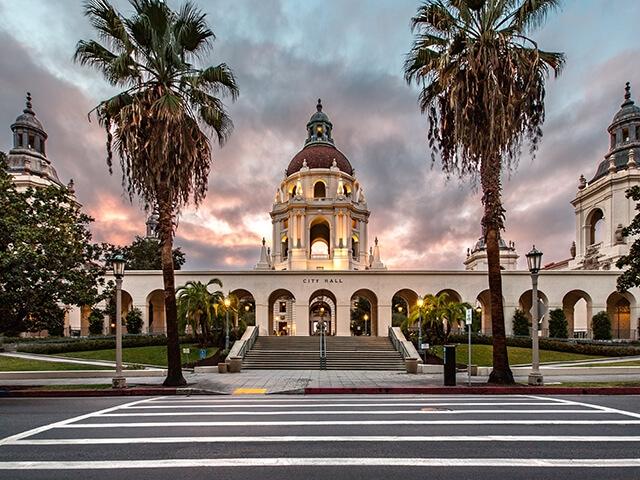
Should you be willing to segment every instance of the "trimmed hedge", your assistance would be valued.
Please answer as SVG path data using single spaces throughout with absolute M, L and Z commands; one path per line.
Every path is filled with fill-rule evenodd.
M 539 348 L 542 350 L 556 351 L 589 355 L 614 356 L 635 356 L 640 355 L 640 347 L 632 346 L 604 345 L 589 343 L 564 342 L 543 338 L 539 338 Z M 519 337 L 507 337 L 506 342 L 508 346 L 528 348 L 532 346 L 531 338 Z M 472 343 L 492 345 L 493 341 L 491 336 L 472 335 Z M 468 339 L 463 335 L 456 335 L 452 334 L 449 338 L 449 343 L 467 343 Z
M 115 348 L 115 337 L 112 336 L 93 339 L 95 338 L 76 340 L 64 343 L 60 342 L 46 343 L 38 343 L 18 344 L 17 351 L 26 353 L 45 354 L 54 354 L 81 351 L 111 349 Z M 128 336 L 123 336 L 122 344 L 124 348 L 131 347 L 138 347 L 166 345 L 167 341 L 165 336 Z M 193 336 L 184 336 L 180 338 L 181 343 L 190 343 L 194 342 Z

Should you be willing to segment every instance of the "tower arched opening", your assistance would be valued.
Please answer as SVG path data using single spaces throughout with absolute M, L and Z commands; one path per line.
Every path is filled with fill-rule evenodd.
M 331 246 L 330 239 L 330 226 L 328 221 L 321 217 L 316 219 L 311 223 L 310 230 L 310 255 L 313 257 L 326 257 L 330 255 L 330 250 Z
M 596 208 L 591 211 L 587 217 L 586 225 L 587 235 L 587 246 L 595 245 L 603 240 L 604 218 L 604 213 L 600 208 Z
M 324 181 L 322 180 L 318 180 L 314 185 L 313 190 L 313 194 L 314 198 L 324 198 L 327 196 L 326 193 L 326 185 Z

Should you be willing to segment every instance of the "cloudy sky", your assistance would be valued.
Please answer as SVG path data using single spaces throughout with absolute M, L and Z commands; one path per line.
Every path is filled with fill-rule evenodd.
M 392 268 L 461 269 L 466 250 L 479 238 L 481 213 L 480 196 L 473 185 L 444 177 L 438 165 L 432 165 L 426 139 L 426 119 L 418 114 L 416 90 L 406 85 L 402 75 L 403 59 L 412 42 L 409 21 L 420 1 L 416 0 L 298 0 L 200 0 L 217 40 L 206 64 L 228 63 L 235 73 L 241 90 L 239 101 L 228 106 L 236 127 L 231 139 L 222 149 L 215 149 L 207 199 L 198 210 L 186 210 L 181 217 L 176 242 L 187 253 L 187 268 L 236 269 L 249 268 L 258 260 L 260 239 L 271 235 L 269 212 L 277 185 L 289 161 L 304 143 L 306 123 L 320 97 L 333 123 L 336 145 L 348 156 L 365 188 L 371 212 L 370 235 L 380 237 L 383 260 Z M 621 103 L 626 80 L 640 92 L 640 49 L 635 35 L 640 9 L 638 0 L 566 0 L 562 10 L 551 17 L 544 28 L 532 34 L 542 49 L 564 51 L 569 61 L 560 79 L 549 81 L 544 142 L 535 160 L 523 155 L 517 169 L 504 179 L 504 201 L 507 212 L 505 239 L 515 241 L 524 267 L 524 255 L 534 242 L 545 253 L 544 262 L 566 258 L 576 230 L 571 204 L 581 172 L 589 179 L 608 147 L 606 128 Z M 119 171 L 110 177 L 105 164 L 104 133 L 86 115 L 102 99 L 114 92 L 98 74 L 71 61 L 77 40 L 95 38 L 78 0 L 0 0 L 0 151 L 11 149 L 10 125 L 23 108 L 25 91 L 33 93 L 34 108 L 49 134 L 48 153 L 64 183 L 73 177 L 80 202 L 94 218 L 94 239 L 123 244 L 144 232 L 145 216 L 140 205 L 123 197 Z M 131 10 L 125 0 L 114 1 L 125 13 Z

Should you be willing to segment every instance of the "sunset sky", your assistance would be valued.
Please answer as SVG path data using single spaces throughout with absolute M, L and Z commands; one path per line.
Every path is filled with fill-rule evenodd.
M 205 60 L 206 65 L 225 62 L 235 71 L 241 94 L 236 104 L 227 103 L 236 130 L 224 148 L 215 147 L 208 196 L 198 210 L 186 209 L 180 218 L 176 242 L 187 254 L 187 269 L 250 269 L 258 260 L 261 237 L 271 238 L 270 211 L 276 188 L 291 158 L 304 146 L 305 127 L 319 97 L 334 126 L 333 135 L 337 147 L 349 158 L 366 191 L 371 215 L 368 235 L 379 237 L 383 261 L 391 268 L 424 269 L 461 269 L 467 248 L 472 246 L 480 235 L 481 196 L 470 183 L 443 176 L 439 164 L 432 165 L 426 138 L 427 119 L 419 114 L 416 89 L 404 83 L 402 62 L 413 41 L 408 22 L 419 4 L 417 0 L 363 1 L 199 0 L 218 39 Z M 607 127 L 623 99 L 625 81 L 631 81 L 633 99 L 640 97 L 640 48 L 636 34 L 640 8 L 638 0 L 566 0 L 562 10 L 552 15 L 544 27 L 532 34 L 542 49 L 566 52 L 567 65 L 560 79 L 549 79 L 544 140 L 535 160 L 524 154 L 516 170 L 504 176 L 504 200 L 507 216 L 505 239 L 516 241 L 522 268 L 532 243 L 544 252 L 544 263 L 567 258 L 576 229 L 572 205 L 580 173 L 590 179 L 608 147 Z M 86 114 L 101 100 L 115 92 L 100 75 L 71 61 L 75 46 L 79 39 L 96 38 L 78 0 L 0 0 L 0 151 L 11 149 L 11 124 L 24 107 L 25 91 L 32 92 L 34 109 L 49 135 L 48 154 L 64 184 L 73 177 L 79 200 L 94 218 L 94 240 L 124 244 L 145 233 L 143 206 L 124 197 L 118 169 L 110 177 L 105 162 L 105 133 Z M 124 14 L 131 12 L 127 1 L 115 1 Z M 170 0 L 169 4 L 176 8 L 181 2 Z

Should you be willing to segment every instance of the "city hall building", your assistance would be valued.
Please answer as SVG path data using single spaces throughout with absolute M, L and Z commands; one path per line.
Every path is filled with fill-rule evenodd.
M 370 215 L 365 190 L 347 156 L 339 150 L 333 137 L 333 126 L 320 101 L 306 125 L 306 136 L 303 147 L 288 163 L 284 177 L 276 189 L 271 209 L 272 237 L 256 247 L 257 264 L 254 269 L 242 271 L 175 271 L 177 285 L 216 278 L 249 309 L 253 309 L 260 336 L 280 335 L 307 336 L 317 334 L 320 319 L 327 322 L 328 333 L 337 336 L 361 334 L 387 337 L 394 313 L 410 312 L 415 307 L 418 296 L 446 292 L 453 299 L 477 306 L 482 312 L 482 332 L 491 334 L 486 248 L 482 239 L 467 251 L 463 270 L 390 270 L 384 263 L 384 250 L 394 246 L 380 244 L 368 229 Z M 570 258 L 546 266 L 539 276 L 540 298 L 549 309 L 562 308 L 568 320 L 570 336 L 589 336 L 590 317 L 597 312 L 605 311 L 611 316 L 613 337 L 624 339 L 638 339 L 640 290 L 635 288 L 622 294 L 616 291 L 616 260 L 629 252 L 632 239 L 624 237 L 621 230 L 631 222 L 636 211 L 634 203 L 625 197 L 625 190 L 640 183 L 640 109 L 633 103 L 627 83 L 623 102 L 608 128 L 608 151 L 590 179 L 580 176 L 575 197 L 571 202 L 575 212 L 576 237 L 569 250 Z M 62 183 L 46 153 L 47 134 L 35 114 L 29 97 L 24 111 L 11 126 L 14 144 L 8 155 L 8 168 L 18 188 Z M 138 307 L 143 313 L 145 332 L 163 333 L 165 329 L 162 274 L 158 271 L 127 271 L 123 286 L 123 311 Z M 528 313 L 532 302 L 530 273 L 516 268 L 518 256 L 514 242 L 500 241 L 506 330 L 510 332 L 514 310 L 521 309 Z M 370 305 L 369 313 L 359 331 L 352 330 L 351 311 L 355 302 L 363 297 Z M 68 328 L 88 335 L 87 309 L 73 308 L 68 315 Z M 147 235 L 154 236 L 156 220 L 152 214 L 147 223 Z M 542 326 L 543 335 L 548 330 L 546 317 Z

